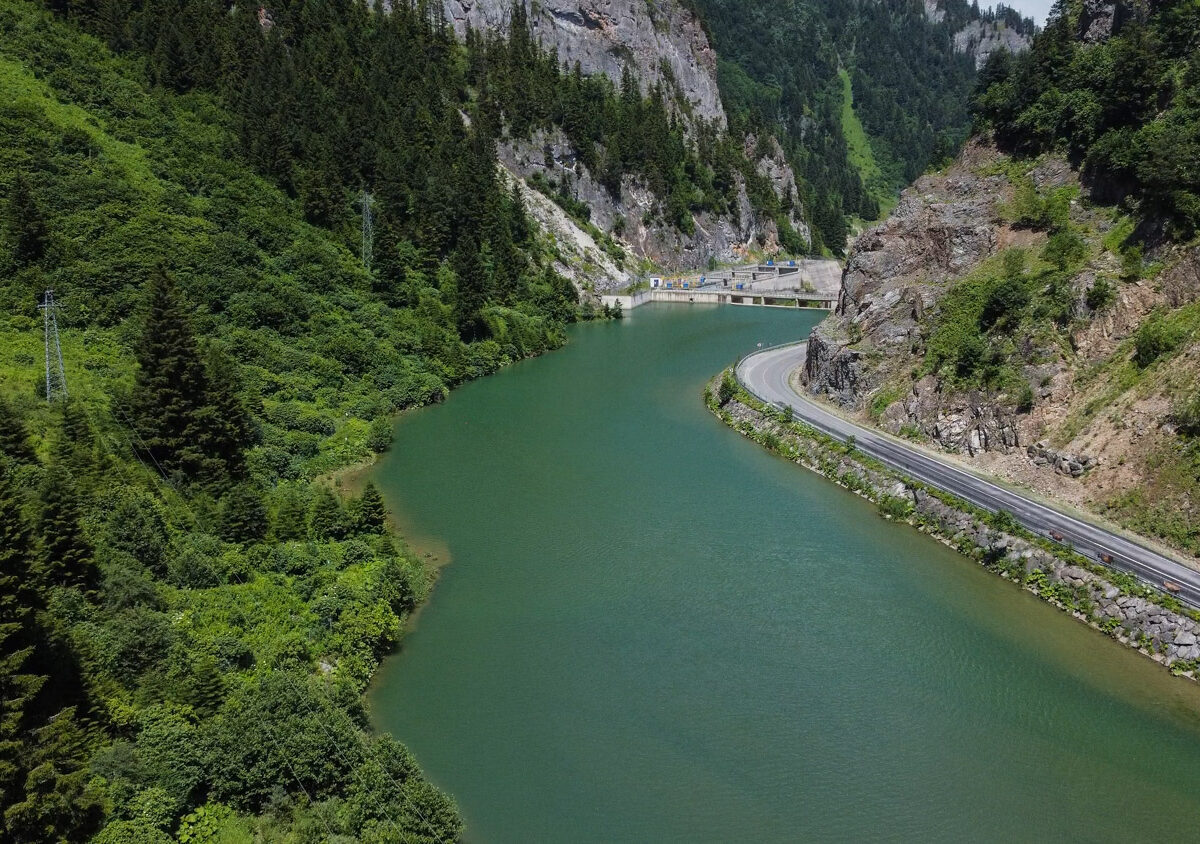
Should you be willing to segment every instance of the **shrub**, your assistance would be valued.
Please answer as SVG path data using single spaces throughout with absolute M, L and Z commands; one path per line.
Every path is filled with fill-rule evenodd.
M 879 498 L 878 505 L 879 510 L 882 515 L 898 519 L 905 519 L 909 517 L 913 510 L 913 504 L 908 499 L 890 495 L 884 495 Z
M 1116 295 L 1115 287 L 1105 278 L 1101 277 L 1096 280 L 1088 290 L 1086 296 L 1086 303 L 1091 310 L 1098 311 L 1108 308 L 1115 301 Z
M 1087 256 L 1087 247 L 1085 241 L 1074 231 L 1070 229 L 1065 229 L 1052 235 L 1040 254 L 1043 259 L 1060 270 L 1066 270 L 1080 263 Z
M 1150 365 L 1160 358 L 1171 353 L 1180 345 L 1184 338 L 1184 334 L 1177 326 L 1173 325 L 1160 313 L 1154 313 L 1140 325 L 1135 335 L 1135 354 L 1134 359 L 1138 366 L 1144 368 Z
M 1182 433 L 1192 436 L 1200 435 L 1200 392 L 1189 399 L 1179 402 L 1174 409 L 1172 413 L 1173 420 Z
M 737 383 L 732 373 L 728 371 L 723 374 L 717 395 L 718 405 L 724 407 L 737 394 Z

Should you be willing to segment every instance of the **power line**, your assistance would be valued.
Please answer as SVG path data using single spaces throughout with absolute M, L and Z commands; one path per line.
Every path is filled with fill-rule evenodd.
M 57 314 L 58 306 L 55 302 L 52 289 L 46 289 L 37 305 L 43 313 L 46 399 L 50 404 L 59 398 L 65 401 L 68 397 L 62 353 L 57 322 Z

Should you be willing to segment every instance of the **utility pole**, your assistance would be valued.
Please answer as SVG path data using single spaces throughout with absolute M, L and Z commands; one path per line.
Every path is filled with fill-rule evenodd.
M 362 240 L 361 259 L 364 266 L 368 271 L 371 269 L 373 261 L 373 197 L 371 193 L 364 188 L 360 197 L 362 225 Z
M 59 398 L 66 400 L 68 395 L 56 314 L 58 307 L 50 288 L 44 292 L 38 307 L 43 313 L 44 331 L 46 399 L 51 404 Z

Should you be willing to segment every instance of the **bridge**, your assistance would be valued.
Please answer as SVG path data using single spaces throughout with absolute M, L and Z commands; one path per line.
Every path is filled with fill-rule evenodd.
M 713 304 L 829 310 L 836 306 L 842 269 L 835 260 L 801 260 L 778 264 L 772 262 L 718 271 L 710 274 L 671 278 L 652 277 L 648 281 L 651 287 L 626 295 L 606 295 L 601 297 L 602 304 L 612 307 L 618 306 L 627 311 L 650 302 L 667 302 L 689 304 Z

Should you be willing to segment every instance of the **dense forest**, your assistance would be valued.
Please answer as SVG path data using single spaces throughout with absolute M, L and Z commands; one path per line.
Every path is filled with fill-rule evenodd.
M 428 784 L 403 746 L 370 732 L 360 695 L 378 660 L 396 644 L 406 616 L 429 590 L 427 569 L 391 536 L 382 500 L 372 486 L 342 490 L 340 472 L 388 448 L 394 412 L 441 399 L 453 385 L 563 343 L 565 324 L 582 315 L 575 288 L 553 270 L 553 246 L 528 218 L 520 195 L 497 174 L 492 100 L 479 89 L 503 90 L 496 45 L 475 59 L 449 36 L 434 8 L 398 6 L 385 16 L 354 4 L 280 4 L 270 13 L 201 2 L 128 4 L 0 0 L 0 528 L 0 779 L 3 840 L 134 842 L 248 840 L 442 841 L 456 838 L 462 826 L 452 801 Z M 69 399 L 46 401 L 39 297 L 54 289 Z M 364 191 L 374 219 L 372 249 L 362 249 Z M 653 177 L 646 153 L 630 148 L 627 167 Z M 654 100 L 641 98 L 636 113 L 654 115 Z
M 973 58 L 953 50 L 952 34 L 970 21 L 999 21 L 1031 34 L 1034 25 L 1005 7 L 984 11 L 962 0 L 944 3 L 945 19 L 937 24 L 928 18 L 921 0 L 890 0 L 868 3 L 829 0 L 800 4 L 787 0 L 747 4 L 730 0 L 691 0 L 711 34 L 719 55 L 721 91 L 735 132 L 773 132 L 782 142 L 803 183 L 803 201 L 824 244 L 838 251 L 846 235 L 844 215 L 875 219 L 896 194 L 931 165 L 951 158 L 970 132 L 968 98 L 976 77 Z M 866 129 L 869 162 L 855 161 L 852 133 Z M 847 125 L 844 74 L 850 78 L 854 113 L 862 128 Z
M 1050 150 L 1064 150 L 1080 168 L 1096 199 L 1111 202 L 1123 201 L 1151 226 L 1146 236 L 1189 239 L 1200 224 L 1200 7 L 1192 0 L 1174 0 L 1149 7 L 1118 2 L 1111 36 L 1090 44 L 1081 37 L 1089 22 L 1081 5 L 1059 0 L 1044 31 L 1036 37 L 1032 51 L 1022 56 L 994 55 L 983 71 L 974 105 L 981 129 L 991 130 L 1002 147 L 1027 156 Z

